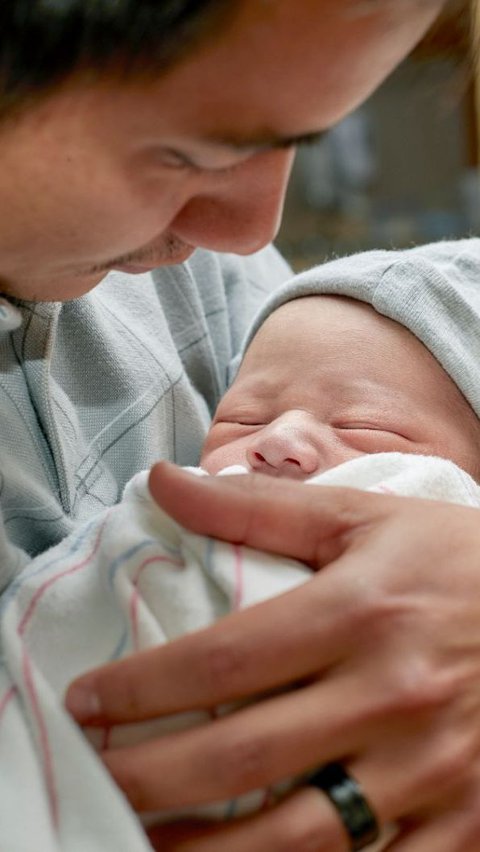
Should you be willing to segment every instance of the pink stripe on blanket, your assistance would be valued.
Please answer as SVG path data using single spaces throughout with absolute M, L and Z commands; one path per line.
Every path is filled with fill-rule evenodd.
M 92 560 L 98 551 L 103 533 L 109 517 L 110 513 L 108 513 L 97 534 L 91 553 L 83 560 L 70 568 L 62 570 L 57 574 L 45 581 L 37 590 L 33 596 L 21 620 L 17 630 L 19 636 L 23 636 L 29 622 L 33 615 L 38 603 L 48 589 L 63 578 L 73 574 L 86 567 Z
M 43 716 L 34 682 L 32 671 L 31 662 L 25 647 L 24 646 L 23 651 L 22 667 L 24 679 L 26 687 L 30 700 L 34 717 L 36 721 L 39 737 L 40 748 L 43 759 L 43 768 L 50 808 L 51 818 L 55 829 L 58 829 L 59 821 L 59 804 L 57 791 L 55 783 L 53 761 L 48 738 L 48 730 Z
M 100 528 L 89 556 L 70 568 L 61 571 L 43 583 L 33 596 L 17 628 L 18 635 L 23 645 L 23 653 L 22 664 L 24 680 L 38 732 L 39 746 L 42 758 L 45 781 L 50 808 L 52 823 L 57 831 L 59 823 L 59 799 L 55 781 L 53 758 L 48 736 L 48 729 L 42 711 L 33 675 L 30 659 L 25 644 L 25 632 L 40 600 L 47 590 L 58 581 L 86 567 L 92 560 L 98 551 L 103 533 L 110 514 L 109 512 Z

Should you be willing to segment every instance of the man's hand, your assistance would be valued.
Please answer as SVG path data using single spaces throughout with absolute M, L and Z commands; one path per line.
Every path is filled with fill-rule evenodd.
M 339 761 L 359 781 L 381 824 L 397 823 L 399 832 L 389 849 L 401 852 L 475 852 L 480 846 L 480 511 L 447 504 L 317 487 L 256 476 L 198 478 L 164 463 L 152 469 L 150 484 L 153 496 L 168 513 L 191 530 L 299 559 L 320 572 L 296 590 L 226 618 L 210 628 L 83 676 L 69 691 L 67 704 L 80 722 L 97 725 L 134 722 L 198 708 L 206 708 L 275 690 L 274 694 L 210 724 L 136 746 L 104 752 L 104 762 L 137 811 L 179 808 L 228 798 L 313 769 L 329 761 Z M 325 796 L 306 786 L 275 807 L 247 819 L 212 828 L 162 827 L 151 837 L 160 849 L 198 852 L 312 850 L 345 852 L 350 846 L 338 817 Z

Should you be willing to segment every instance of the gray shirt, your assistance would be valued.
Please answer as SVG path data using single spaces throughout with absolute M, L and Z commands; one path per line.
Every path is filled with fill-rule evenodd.
M 288 267 L 271 247 L 248 258 L 197 251 L 187 263 L 135 277 L 113 272 L 89 294 L 66 303 L 9 302 L 0 311 L 0 590 L 4 589 L 18 571 L 31 559 L 92 520 L 98 512 L 119 502 L 126 482 L 137 472 L 164 458 L 185 465 L 196 464 L 209 419 L 228 384 L 231 365 L 238 353 L 247 325 L 268 294 L 291 274 Z M 19 321 L 18 329 L 8 328 Z

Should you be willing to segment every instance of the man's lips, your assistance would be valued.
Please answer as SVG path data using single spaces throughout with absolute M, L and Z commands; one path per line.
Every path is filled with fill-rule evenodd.
M 151 266 L 144 266 L 125 264 L 123 265 L 119 265 L 114 267 L 115 270 L 123 272 L 130 274 L 140 274 L 150 272 L 162 264 L 155 264 Z
M 116 265 L 111 268 L 130 274 L 144 274 L 150 272 L 159 267 L 180 263 L 188 259 L 195 251 L 195 247 L 184 245 L 175 252 L 167 253 L 155 260 L 150 261 L 147 263 L 128 263 Z

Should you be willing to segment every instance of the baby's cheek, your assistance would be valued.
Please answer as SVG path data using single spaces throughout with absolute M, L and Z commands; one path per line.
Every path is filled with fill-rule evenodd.
M 210 474 L 215 474 L 226 467 L 233 465 L 242 465 L 247 466 L 246 451 L 241 442 L 235 442 L 210 449 L 206 446 L 201 456 L 200 466 Z
M 221 421 L 214 424 L 207 435 L 203 447 L 200 460 L 200 466 L 209 473 L 215 474 L 227 466 L 238 464 L 246 465 L 246 435 L 239 434 L 238 424 Z

